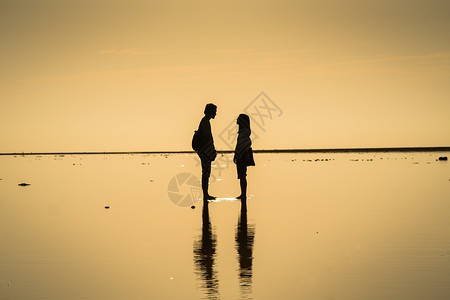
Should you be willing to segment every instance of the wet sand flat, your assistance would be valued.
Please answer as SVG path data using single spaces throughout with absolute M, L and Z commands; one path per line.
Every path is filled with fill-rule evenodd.
M 256 166 L 248 169 L 248 198 L 246 208 L 234 197 L 240 193 L 234 164 L 230 163 L 233 154 L 220 154 L 213 167 L 210 193 L 222 198 L 203 207 L 202 201 L 198 201 L 200 166 L 195 154 L 132 154 L 0 156 L 0 299 L 308 299 L 449 299 L 450 293 L 450 169 L 448 161 L 437 161 L 439 157 L 450 156 L 450 152 L 362 152 L 358 153 L 255 153 Z

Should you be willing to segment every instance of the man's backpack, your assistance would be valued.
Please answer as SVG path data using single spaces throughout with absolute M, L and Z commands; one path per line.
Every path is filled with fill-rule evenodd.
M 201 133 L 197 130 L 198 131 L 194 131 L 194 134 L 192 140 L 192 149 L 197 152 L 201 150 L 204 145 L 204 139 Z

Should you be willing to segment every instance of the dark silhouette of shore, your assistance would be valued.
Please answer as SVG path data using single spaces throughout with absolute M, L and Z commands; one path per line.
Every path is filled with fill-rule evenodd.
M 324 149 L 267 149 L 253 150 L 253 153 L 346 153 L 369 152 L 445 152 L 450 151 L 450 147 L 394 147 L 392 148 L 346 148 Z M 22 152 L 0 153 L 0 155 L 7 156 L 25 156 L 29 155 L 33 156 L 54 155 L 93 155 L 136 154 L 195 154 L 195 151 L 109 151 L 105 152 L 31 152 Z M 218 150 L 217 154 L 226 153 L 234 153 L 234 150 Z

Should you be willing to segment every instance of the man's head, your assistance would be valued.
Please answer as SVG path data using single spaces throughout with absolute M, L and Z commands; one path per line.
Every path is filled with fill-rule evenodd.
M 217 106 L 211 103 L 208 103 L 205 108 L 204 113 L 207 117 L 214 119 L 216 115 L 217 111 Z

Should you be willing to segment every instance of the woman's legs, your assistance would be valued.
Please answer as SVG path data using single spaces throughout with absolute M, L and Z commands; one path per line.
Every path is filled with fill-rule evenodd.
M 244 177 L 240 179 L 241 195 L 236 198 L 240 199 L 246 199 L 247 197 L 246 198 L 247 182 L 246 177 Z
M 241 195 L 236 198 L 238 199 L 246 199 L 247 182 L 246 178 L 247 174 L 247 166 L 243 165 L 238 163 L 237 166 L 238 179 L 240 180 L 241 194 Z

